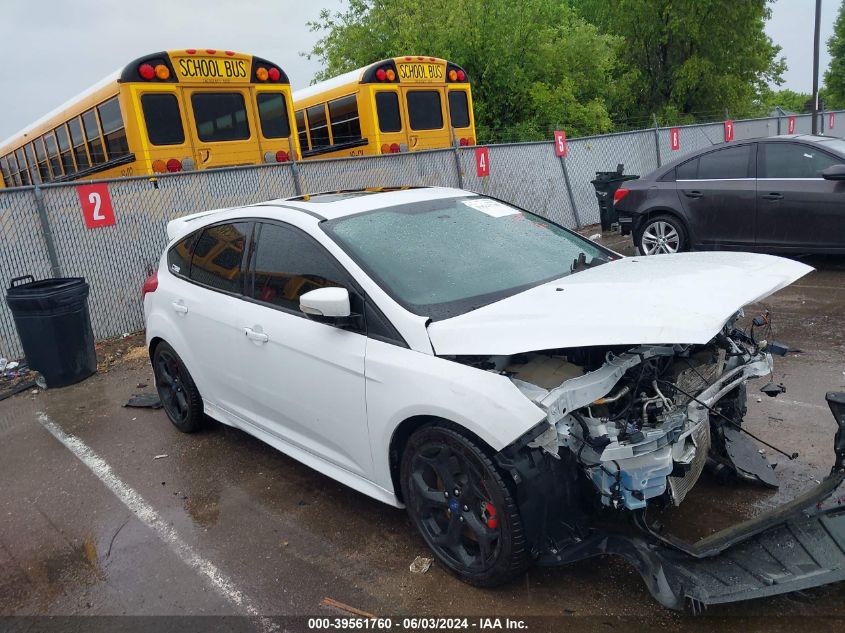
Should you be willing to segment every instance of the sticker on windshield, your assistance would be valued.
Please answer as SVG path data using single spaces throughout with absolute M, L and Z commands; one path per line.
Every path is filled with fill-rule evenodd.
M 506 216 L 520 214 L 519 210 L 494 200 L 486 198 L 463 200 L 462 204 L 484 213 L 492 217 L 497 218 Z

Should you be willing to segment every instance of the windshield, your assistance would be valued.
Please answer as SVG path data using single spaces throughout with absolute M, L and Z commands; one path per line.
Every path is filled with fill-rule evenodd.
M 396 300 L 412 312 L 438 320 L 455 316 L 540 284 L 616 258 L 611 252 L 538 216 L 489 198 L 474 196 L 428 201 L 387 208 L 328 221 L 322 225 L 330 236 L 337 242 Z

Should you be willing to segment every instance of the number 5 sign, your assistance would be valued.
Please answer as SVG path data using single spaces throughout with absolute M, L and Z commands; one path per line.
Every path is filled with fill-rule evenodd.
M 83 213 L 84 220 L 87 228 L 90 229 L 100 228 L 116 224 L 107 184 L 105 183 L 82 185 L 77 187 L 77 190 Z
M 564 131 L 554 131 L 555 152 L 558 157 L 566 157 L 567 153 L 566 135 Z
M 490 170 L 488 149 L 485 147 L 481 147 L 475 149 L 475 155 L 477 171 L 477 177 L 484 177 L 489 176 Z

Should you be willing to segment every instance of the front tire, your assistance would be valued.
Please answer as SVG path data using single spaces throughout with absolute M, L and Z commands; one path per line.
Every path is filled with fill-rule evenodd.
M 689 248 L 687 232 L 683 223 L 672 215 L 661 214 L 648 218 L 638 232 L 638 250 L 641 255 L 671 254 L 685 251 Z
M 153 367 L 157 391 L 163 407 L 169 419 L 177 429 L 185 433 L 192 433 L 200 430 L 203 426 L 204 421 L 202 400 L 194 382 L 183 362 L 172 347 L 168 343 L 162 342 L 157 345 L 153 354 Z
M 415 432 L 410 438 L 403 454 L 400 470 L 401 488 L 410 518 L 437 559 L 445 568 L 466 582 L 477 586 L 488 587 L 499 585 L 524 572 L 530 563 L 520 514 L 513 497 L 500 472 L 478 442 L 457 429 L 444 426 L 426 426 Z

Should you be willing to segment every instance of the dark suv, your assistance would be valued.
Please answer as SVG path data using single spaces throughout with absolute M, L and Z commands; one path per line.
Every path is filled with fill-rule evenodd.
M 719 144 L 683 157 L 661 167 L 644 178 L 627 183 L 615 193 L 614 202 L 624 234 L 631 234 L 640 253 L 648 255 L 691 250 L 752 250 L 756 251 L 845 253 L 845 140 L 820 136 L 790 135 Z

